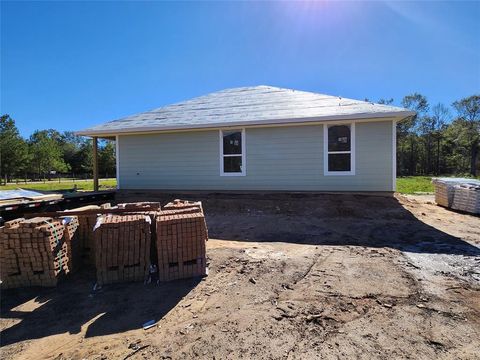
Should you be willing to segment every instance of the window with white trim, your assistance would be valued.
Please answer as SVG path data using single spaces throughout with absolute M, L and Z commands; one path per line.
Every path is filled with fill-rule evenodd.
M 354 152 L 355 144 L 355 124 L 351 124 L 325 125 L 324 140 L 324 150 L 325 158 L 324 171 L 325 175 L 355 175 L 355 156 Z
M 220 130 L 220 174 L 223 176 L 245 176 L 245 133 L 244 129 L 236 129 L 234 130 Z

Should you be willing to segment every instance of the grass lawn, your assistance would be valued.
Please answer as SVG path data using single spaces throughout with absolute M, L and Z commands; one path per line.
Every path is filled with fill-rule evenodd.
M 434 193 L 434 188 L 431 182 L 431 177 L 421 176 L 413 176 L 409 177 L 397 177 L 397 192 L 406 194 L 423 193 Z
M 0 190 L 10 190 L 20 188 L 24 189 L 37 190 L 47 191 L 68 190 L 73 189 L 74 185 L 77 185 L 77 190 L 84 190 L 93 191 L 93 179 L 87 180 L 79 180 L 71 181 L 73 180 L 59 182 L 54 180 L 50 181 L 42 182 L 28 183 L 9 184 L 5 186 L 0 186 Z M 99 190 L 116 189 L 116 179 L 100 179 L 99 184 Z
M 16 184 L 10 184 L 6 186 L 0 186 L 0 190 L 9 190 L 19 188 L 48 191 L 63 190 L 68 190 L 73 188 L 75 183 L 78 190 L 93 190 L 93 180 L 89 179 L 90 180 L 77 180 L 73 181 L 71 180 L 59 182 L 54 180 L 45 182 L 31 183 L 26 184 L 22 183 Z M 434 189 L 431 181 L 431 177 L 421 176 L 414 176 L 410 177 L 397 177 L 397 192 L 407 194 L 422 193 L 433 193 Z M 116 179 L 100 179 L 100 190 L 115 189 L 116 187 Z

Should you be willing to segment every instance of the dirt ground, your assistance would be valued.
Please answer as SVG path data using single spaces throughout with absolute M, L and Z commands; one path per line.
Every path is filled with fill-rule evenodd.
M 480 218 L 450 211 L 437 206 L 427 197 L 369 197 L 357 195 L 217 195 L 202 197 L 211 239 L 208 243 L 209 274 L 206 278 L 176 281 L 155 286 L 136 283 L 105 286 L 101 291 L 91 292 L 94 281 L 93 273 L 86 271 L 52 289 L 28 289 L 3 291 L 1 298 L 1 358 L 6 359 L 235 359 L 478 359 L 480 346 Z M 155 327 L 143 331 L 141 324 L 152 319 L 158 322 Z M 179 196 L 171 193 L 164 201 Z

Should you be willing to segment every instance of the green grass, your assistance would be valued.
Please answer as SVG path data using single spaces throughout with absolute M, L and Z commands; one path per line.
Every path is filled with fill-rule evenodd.
M 78 190 L 84 190 L 93 191 L 93 180 L 77 180 L 73 181 L 71 180 L 59 182 L 56 180 L 48 181 L 44 183 L 29 183 L 9 184 L 6 186 L 0 186 L 0 190 L 9 190 L 19 188 L 45 191 L 68 190 L 73 188 L 75 183 Z M 397 178 L 397 192 L 406 194 L 423 193 L 433 193 L 434 189 L 431 181 L 431 177 L 421 176 L 413 176 L 411 177 L 401 177 Z M 100 179 L 100 190 L 112 189 L 116 189 L 116 179 Z
M 431 182 L 431 177 L 421 176 L 413 176 L 409 177 L 397 177 L 397 192 L 405 194 L 424 193 L 434 193 L 434 188 Z
M 9 184 L 5 186 L 0 186 L 0 190 L 10 190 L 20 188 L 25 189 L 47 191 L 69 190 L 73 188 L 76 183 L 78 190 L 82 190 L 93 191 L 93 179 L 87 180 L 79 180 L 71 181 L 73 180 L 59 182 L 55 180 L 43 182 L 29 183 L 25 184 L 20 182 L 17 184 Z M 99 182 L 99 190 L 116 189 L 116 179 L 101 179 Z
M 409 176 L 405 177 L 397 177 L 397 192 L 406 194 L 425 193 L 434 193 L 434 187 L 431 181 L 432 177 L 422 176 Z M 462 174 L 454 176 L 438 176 L 441 177 L 456 177 L 469 178 L 469 175 Z M 476 179 L 480 180 L 480 177 L 476 177 Z

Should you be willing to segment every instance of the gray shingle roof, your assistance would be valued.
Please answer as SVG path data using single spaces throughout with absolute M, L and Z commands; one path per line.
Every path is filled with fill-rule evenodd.
M 79 135 L 98 136 L 115 134 L 182 129 L 215 128 L 219 127 L 293 123 L 315 121 L 326 121 L 348 119 L 386 118 L 403 118 L 415 114 L 407 109 L 309 92 L 266 86 L 254 86 L 228 89 L 212 93 L 192 99 L 112 121 L 76 132 Z

